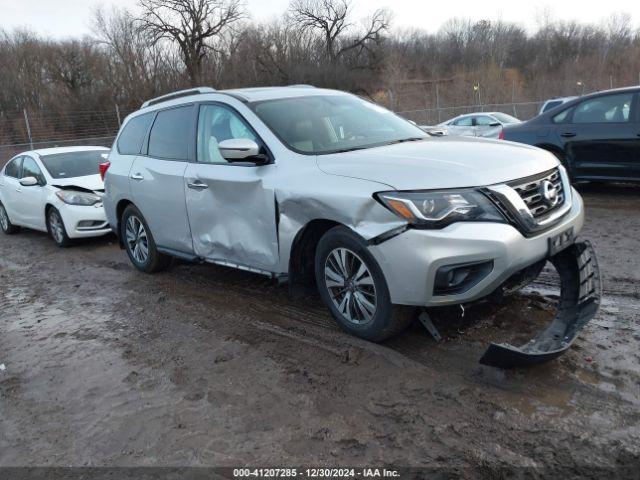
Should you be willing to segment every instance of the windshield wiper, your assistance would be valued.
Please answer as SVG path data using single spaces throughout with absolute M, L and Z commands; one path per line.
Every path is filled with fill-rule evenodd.
M 347 148 L 338 150 L 331 152 L 332 153 L 343 153 L 372 148 L 371 144 L 366 146 L 360 146 Z
M 384 146 L 402 143 L 409 142 L 424 140 L 424 139 L 428 137 L 410 137 L 408 138 L 391 141 L 387 143 L 383 144 Z
M 384 143 L 352 147 L 343 149 L 332 152 L 333 153 L 342 153 L 372 148 L 391 145 L 396 144 L 407 142 L 418 141 L 425 139 L 429 137 L 408 137 L 410 138 L 401 139 L 388 142 Z

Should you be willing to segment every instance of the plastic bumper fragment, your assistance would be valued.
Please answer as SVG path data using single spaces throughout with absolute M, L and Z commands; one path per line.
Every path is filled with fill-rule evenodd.
M 567 351 L 581 330 L 595 315 L 599 308 L 601 297 L 601 281 L 596 256 L 592 246 L 587 240 L 574 244 L 550 258 L 560 277 L 561 288 L 560 301 L 557 314 L 549 326 L 526 344 L 519 347 L 508 344 L 491 344 L 480 360 L 480 364 L 503 368 L 528 366 L 547 362 L 560 356 Z

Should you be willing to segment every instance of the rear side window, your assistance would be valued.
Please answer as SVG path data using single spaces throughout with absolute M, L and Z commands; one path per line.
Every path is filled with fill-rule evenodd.
M 5 171 L 5 175 L 9 177 L 15 178 L 19 178 L 22 160 L 23 157 L 19 157 L 14 159 L 6 166 Z
M 454 121 L 453 125 L 458 126 L 472 126 L 473 121 L 471 117 L 464 117 Z
M 176 160 L 188 160 L 188 154 L 189 139 L 193 118 L 193 108 L 190 104 L 189 106 L 175 108 L 158 112 L 157 116 L 150 133 L 149 142 L 148 155 L 152 157 Z
M 141 147 L 153 117 L 152 112 L 132 118 L 130 121 L 128 121 L 118 139 L 117 148 L 119 153 L 125 155 L 136 155 L 140 153 Z

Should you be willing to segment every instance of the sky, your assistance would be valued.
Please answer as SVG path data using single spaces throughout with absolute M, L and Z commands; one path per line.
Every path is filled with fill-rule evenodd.
M 362 18 L 381 6 L 387 8 L 393 13 L 393 27 L 397 29 L 408 28 L 418 28 L 434 32 L 447 20 L 454 17 L 462 17 L 477 20 L 483 19 L 511 21 L 520 23 L 531 29 L 535 27 L 537 19 L 547 10 L 555 19 L 574 20 L 587 23 L 597 23 L 615 13 L 630 13 L 635 26 L 640 23 L 640 0 L 610 0 L 601 3 L 595 0 L 529 1 L 515 0 L 455 0 L 451 3 L 437 0 L 354 0 L 355 18 Z M 91 23 L 92 13 L 97 6 L 108 7 L 112 5 L 136 9 L 137 0 L 0 0 L 0 28 L 8 30 L 19 27 L 25 27 L 55 38 L 76 37 L 91 33 Z M 244 0 L 248 10 L 255 20 L 266 20 L 278 16 L 286 10 L 290 0 Z

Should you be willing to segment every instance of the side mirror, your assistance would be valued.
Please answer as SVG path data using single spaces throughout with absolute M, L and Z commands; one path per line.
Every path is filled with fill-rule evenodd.
M 39 185 L 39 180 L 32 176 L 28 176 L 30 177 L 25 177 L 19 180 L 19 183 L 23 186 L 27 187 Z
M 269 159 L 264 155 L 260 154 L 260 147 L 255 141 L 248 139 L 229 139 L 221 141 L 218 145 L 218 148 L 223 158 L 224 158 L 230 162 L 249 162 L 257 164 L 264 164 Z

